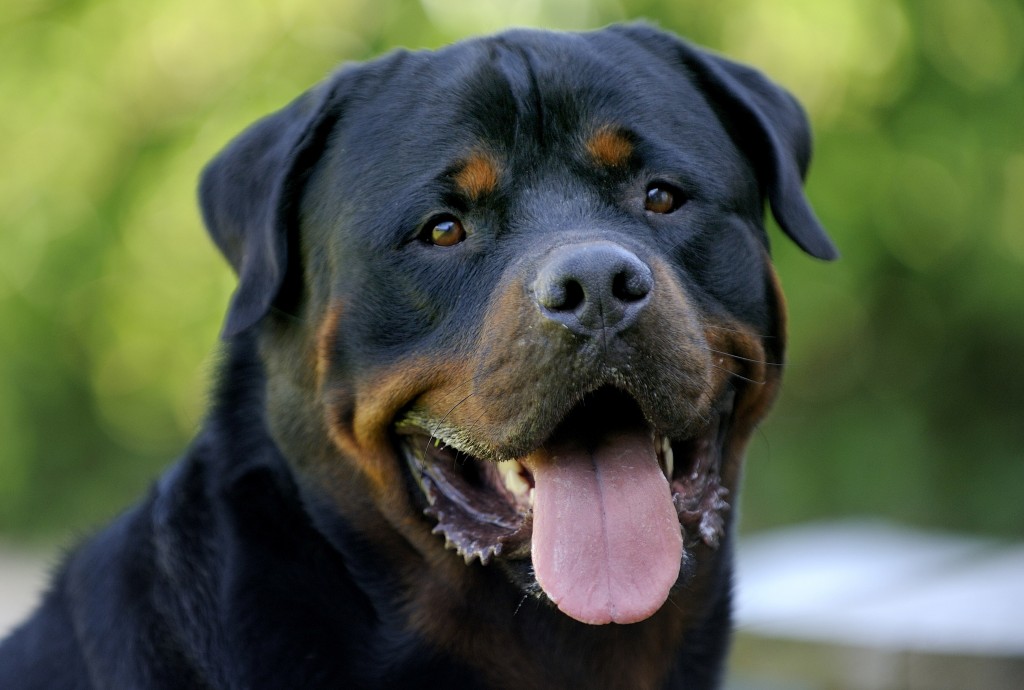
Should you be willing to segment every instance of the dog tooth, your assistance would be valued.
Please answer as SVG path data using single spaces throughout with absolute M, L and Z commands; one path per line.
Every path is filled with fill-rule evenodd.
M 662 442 L 662 453 L 664 469 L 668 479 L 671 480 L 674 470 L 674 455 L 669 437 L 663 437 Z
M 514 495 L 519 496 L 525 495 L 529 488 L 529 483 L 522 477 L 522 467 L 518 461 L 512 460 L 498 462 L 498 467 L 499 471 L 502 476 L 505 487 Z

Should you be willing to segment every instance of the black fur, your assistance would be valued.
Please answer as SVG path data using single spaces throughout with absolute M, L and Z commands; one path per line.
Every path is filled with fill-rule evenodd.
M 159 480 L 148 497 L 69 555 L 37 612 L 0 645 L 0 688 L 335 688 L 490 687 L 495 679 L 469 654 L 410 623 L 409 572 L 428 571 L 435 563 L 368 504 L 347 514 L 321 483 L 329 469 L 322 403 L 303 386 L 315 364 L 299 364 L 316 347 L 330 365 L 325 376 L 342 392 L 364 373 L 400 364 L 415 355 L 441 358 L 451 344 L 478 334 L 503 271 L 525 257 L 524 245 L 548 247 L 597 227 L 643 257 L 658 252 L 704 317 L 732 319 L 769 338 L 782 327 L 764 261 L 767 242 L 761 220 L 766 201 L 785 233 L 810 254 L 828 260 L 837 255 L 800 190 L 811 152 L 807 122 L 793 98 L 757 73 L 641 25 L 582 35 L 517 31 L 428 53 L 396 52 L 370 64 L 350 66 L 242 134 L 204 171 L 201 187 L 202 212 L 213 238 L 240 276 L 223 331 L 227 344 L 214 403 L 202 431 L 182 459 Z M 474 564 L 464 602 L 452 606 L 508 632 L 555 684 L 601 687 L 603 679 L 585 677 L 595 656 L 630 629 L 587 628 L 522 595 L 499 570 Z M 665 687 L 712 688 L 718 684 L 729 635 L 731 544 L 727 538 L 698 576 L 692 561 L 683 573 L 709 582 L 661 682 Z M 585 120 L 619 122 L 640 135 L 633 143 L 644 161 L 601 173 L 574 162 L 564 136 Z M 637 224 L 618 202 L 648 169 L 671 173 L 693 200 L 686 227 Z M 479 140 L 501 151 L 498 188 L 472 206 L 446 186 L 452 162 Z M 417 239 L 421 223 L 440 210 L 461 214 L 475 231 L 458 261 L 440 258 Z M 344 324 L 336 338 L 313 342 L 329 302 L 340 294 Z M 387 541 L 358 525 L 384 525 Z M 781 343 L 768 343 L 769 354 L 781 360 Z M 680 137 L 695 147 L 680 153 Z

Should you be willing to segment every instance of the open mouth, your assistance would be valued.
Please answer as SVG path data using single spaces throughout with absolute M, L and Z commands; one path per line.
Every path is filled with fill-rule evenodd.
M 570 616 L 587 623 L 632 622 L 646 618 L 661 607 L 678 578 L 684 549 L 702 543 L 715 548 L 723 534 L 727 492 L 718 479 L 735 393 L 728 387 L 704 418 L 703 430 L 689 438 L 674 440 L 647 424 L 635 399 L 614 388 L 602 388 L 576 405 L 541 446 L 521 457 L 496 461 L 469 454 L 463 434 L 426 430 L 422 422 L 405 419 L 396 425 L 401 447 L 425 514 L 437 522 L 433 530 L 467 561 L 531 560 L 539 590 Z

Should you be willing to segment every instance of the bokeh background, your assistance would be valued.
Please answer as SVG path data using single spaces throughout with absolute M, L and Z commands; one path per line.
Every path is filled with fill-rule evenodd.
M 808 193 L 844 255 L 831 265 L 807 258 L 774 231 L 774 250 L 791 311 L 790 362 L 782 398 L 750 449 L 741 523 L 746 531 L 835 516 L 876 515 L 913 525 L 1004 537 L 1024 536 L 1024 7 L 1012 0 L 717 0 L 397 0 L 21 0 L 0 4 L 0 539 L 44 542 L 94 528 L 131 502 L 186 445 L 202 420 L 222 314 L 235 280 L 201 228 L 194 192 L 199 168 L 248 123 L 289 101 L 342 61 L 367 59 L 393 47 L 436 47 L 468 35 L 520 24 L 579 30 L 641 16 L 764 70 L 799 96 L 810 113 L 817 137 Z

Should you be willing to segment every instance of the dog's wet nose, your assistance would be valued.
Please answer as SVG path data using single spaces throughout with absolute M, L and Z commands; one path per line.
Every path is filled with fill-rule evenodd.
M 630 326 L 647 303 L 654 286 L 652 270 L 633 253 L 621 246 L 607 240 L 560 246 L 546 257 L 539 270 L 533 286 L 536 302 L 544 316 L 562 324 L 580 335 L 594 335 L 610 332 L 618 332 Z

